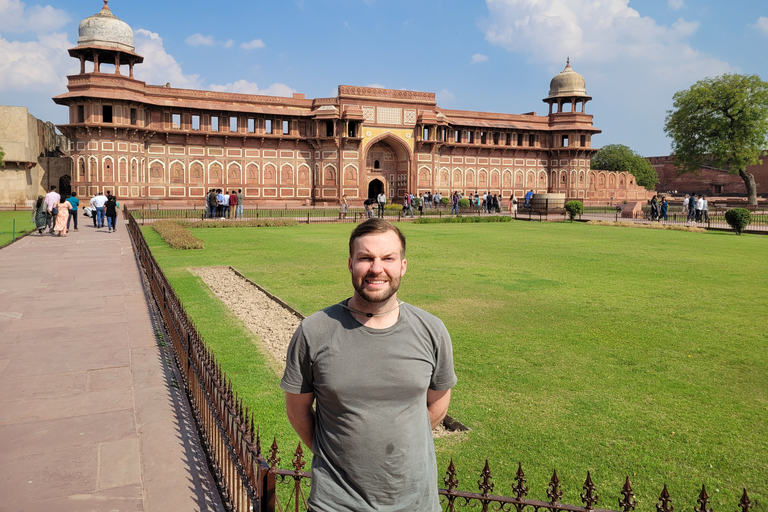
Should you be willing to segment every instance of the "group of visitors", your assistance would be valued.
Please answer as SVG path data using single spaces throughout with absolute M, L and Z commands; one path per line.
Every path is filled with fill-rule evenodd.
M 455 191 L 450 195 L 448 203 L 451 207 L 451 215 L 459 215 L 460 200 L 467 199 L 470 205 L 477 213 L 502 213 L 502 199 L 500 195 L 489 192 L 481 194 L 476 192 L 465 197 L 461 192 Z M 416 194 L 405 192 L 402 197 L 402 207 L 403 215 L 414 218 L 416 208 L 419 214 L 423 214 L 424 209 L 435 208 L 442 204 L 442 197 L 439 191 L 434 193 L 429 192 Z M 377 217 L 383 218 L 387 197 L 382 191 L 376 197 L 364 199 L 363 203 L 366 218 L 374 218 L 374 206 L 378 206 Z M 518 199 L 511 193 L 508 203 L 510 215 L 514 217 L 518 210 Z M 345 194 L 340 201 L 340 218 L 345 218 L 349 208 L 349 203 Z
M 686 195 L 683 204 L 683 213 L 687 212 L 687 222 L 709 222 L 708 213 L 708 203 L 706 196 L 699 194 L 698 196 L 695 194 Z
M 74 231 L 78 231 L 78 211 L 80 203 L 76 192 L 71 192 L 70 196 L 65 198 L 58 193 L 55 186 L 51 186 L 49 191 L 45 196 L 39 195 L 32 212 L 32 219 L 39 234 L 43 235 L 46 230 L 52 235 L 66 237 L 72 225 L 74 225 Z M 85 216 L 92 217 L 94 228 L 103 228 L 106 222 L 109 232 L 115 232 L 117 225 L 117 211 L 120 205 L 116 197 L 108 190 L 105 194 L 100 192 L 90 200 L 90 206 L 84 209 Z
M 650 219 L 653 221 L 668 220 L 668 203 L 665 196 L 662 196 L 660 201 L 657 200 L 657 196 L 655 195 L 651 198 L 650 207 Z
M 218 189 L 210 189 L 206 196 L 206 218 L 218 218 L 222 219 L 239 218 L 243 218 L 243 210 L 244 196 L 241 189 L 233 190 L 228 194 L 226 190 Z

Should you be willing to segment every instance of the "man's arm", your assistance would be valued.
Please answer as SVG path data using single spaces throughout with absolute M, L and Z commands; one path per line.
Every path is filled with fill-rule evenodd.
M 301 440 L 311 451 L 313 447 L 313 443 L 315 428 L 315 413 L 312 406 L 314 401 L 314 393 L 295 394 L 287 392 L 285 393 L 286 403 L 286 411 L 289 421 Z
M 428 389 L 427 392 L 427 408 L 429 413 L 431 428 L 434 429 L 444 418 L 447 412 L 450 401 L 451 393 L 451 389 L 439 391 Z

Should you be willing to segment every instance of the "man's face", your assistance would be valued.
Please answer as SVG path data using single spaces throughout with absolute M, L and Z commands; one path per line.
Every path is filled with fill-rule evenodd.
M 398 235 L 392 230 L 382 234 L 378 233 L 366 235 L 356 239 L 353 244 L 353 253 L 349 260 L 348 264 L 352 279 L 352 283 L 356 293 L 361 299 L 371 303 L 384 303 L 395 295 L 399 287 L 401 278 L 406 273 L 407 261 L 402 256 L 402 247 Z

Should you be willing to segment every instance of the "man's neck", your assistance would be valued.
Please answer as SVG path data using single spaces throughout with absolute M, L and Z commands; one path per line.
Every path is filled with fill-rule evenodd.
M 348 301 L 348 306 L 353 317 L 359 322 L 367 327 L 375 329 L 385 329 L 394 325 L 399 318 L 400 312 L 399 303 L 395 295 L 385 302 L 381 303 L 372 303 L 367 301 L 356 294 Z

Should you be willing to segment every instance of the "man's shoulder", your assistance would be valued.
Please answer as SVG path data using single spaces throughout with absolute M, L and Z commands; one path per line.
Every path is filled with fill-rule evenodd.
M 419 322 L 429 329 L 434 330 L 438 329 L 443 330 L 445 327 L 441 319 L 434 315 L 418 307 L 406 302 L 402 302 L 401 307 L 406 311 L 409 316 L 409 320 Z

